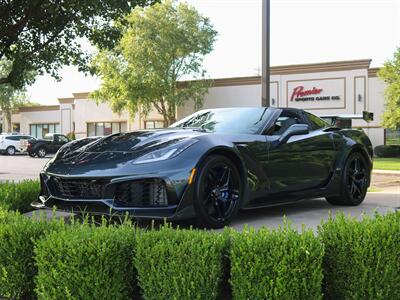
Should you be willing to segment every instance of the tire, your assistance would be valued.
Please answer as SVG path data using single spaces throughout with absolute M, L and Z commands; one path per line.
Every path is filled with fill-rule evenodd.
M 44 158 L 47 154 L 47 152 L 45 148 L 42 147 L 40 148 L 36 151 L 37 156 L 40 158 Z
M 327 197 L 326 199 L 330 204 L 337 205 L 352 206 L 356 206 L 362 203 L 365 198 L 369 184 L 370 180 L 370 169 L 366 160 L 363 155 L 357 152 L 352 152 L 349 156 L 346 161 L 342 174 L 341 179 L 341 186 L 340 188 L 341 192 L 340 196 L 334 197 Z
M 14 154 L 15 156 L 16 151 L 15 147 L 11 146 L 7 147 L 6 151 L 7 155 L 13 156 Z
M 195 179 L 194 200 L 194 206 L 197 217 L 197 222 L 199 226 L 204 226 L 208 228 L 221 228 L 230 223 L 238 211 L 243 194 L 243 184 L 238 170 L 231 160 L 221 155 L 212 155 L 207 158 L 199 169 Z

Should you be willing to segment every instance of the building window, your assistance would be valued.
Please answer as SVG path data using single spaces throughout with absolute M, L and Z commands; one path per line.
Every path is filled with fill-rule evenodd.
M 108 135 L 127 131 L 127 122 L 94 122 L 92 123 L 87 123 L 87 136 L 104 136 Z
M 12 126 L 12 132 L 18 132 L 19 134 L 20 130 L 20 123 L 13 123 Z
M 386 145 L 400 145 L 400 129 L 394 130 L 390 129 L 386 129 L 385 132 L 385 137 Z
M 49 133 L 61 133 L 60 130 L 60 124 L 50 123 L 48 124 L 30 124 L 30 135 L 36 138 L 44 138 L 45 135 Z
M 150 120 L 148 121 L 144 121 L 144 128 L 147 129 L 160 129 L 165 127 L 164 125 L 164 121 L 160 120 Z

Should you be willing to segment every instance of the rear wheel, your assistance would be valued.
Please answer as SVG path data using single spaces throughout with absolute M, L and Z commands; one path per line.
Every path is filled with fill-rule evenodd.
M 15 155 L 16 151 L 15 147 L 11 146 L 10 146 L 6 149 L 6 153 L 9 155 Z
M 199 221 L 199 225 L 214 228 L 221 228 L 228 224 L 237 213 L 243 192 L 242 184 L 239 172 L 232 161 L 223 156 L 218 155 L 214 155 L 207 158 L 196 177 L 194 203 L 195 210 Z
M 370 171 L 366 160 L 360 153 L 354 152 L 348 158 L 344 167 L 341 180 L 341 195 L 337 197 L 328 197 L 326 198 L 328 202 L 334 205 L 340 205 L 355 206 L 361 204 L 365 198 L 367 192 L 368 186 L 370 179 Z
M 37 156 L 41 158 L 44 158 L 46 156 L 47 152 L 45 148 L 39 148 L 37 151 Z

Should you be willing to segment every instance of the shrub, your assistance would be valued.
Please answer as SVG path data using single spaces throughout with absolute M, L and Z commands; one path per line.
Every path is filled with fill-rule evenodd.
M 354 218 L 346 218 L 343 214 L 338 216 L 334 219 L 330 219 L 319 228 L 320 237 L 325 245 L 324 270 L 325 280 L 324 291 L 328 299 L 400 299 L 400 212 L 384 216 L 376 215 L 375 218 L 366 217 L 360 222 Z
M 375 155 L 379 157 L 400 157 L 400 145 L 382 145 L 374 147 L 374 151 Z
M 30 206 L 32 202 L 36 201 L 40 191 L 40 184 L 38 180 L 27 180 L 20 182 L 16 183 L 12 182 L 8 182 L 0 183 L 0 207 L 11 210 L 17 210 L 23 213 L 32 210 Z
M 73 226 L 70 230 L 59 233 L 51 234 L 37 243 L 35 250 L 38 273 L 36 280 L 36 292 L 39 299 L 131 299 L 134 283 L 134 270 L 132 260 L 132 256 L 134 241 L 134 230 L 132 226 L 112 227 L 100 227 L 96 228 L 85 225 Z
M 134 261 L 138 274 L 138 280 L 139 284 L 142 289 L 144 299 L 216 299 L 218 294 L 218 290 L 223 274 L 222 258 L 226 240 L 224 235 L 195 230 L 175 230 L 167 226 L 163 226 L 159 231 L 150 231 L 139 234 L 137 238 L 135 257 Z
M 14 299 L 29 299 L 33 298 L 34 292 L 34 277 L 37 273 L 37 269 L 34 262 L 34 241 L 49 232 L 63 228 L 61 221 L 45 221 L 44 218 L 29 219 L 14 212 L 6 212 L 2 211 L 0 219 L 0 295 Z
M 233 298 L 237 299 L 322 299 L 322 293 L 321 288 L 323 276 L 322 268 L 323 246 L 310 230 L 300 233 L 288 226 L 273 231 L 263 228 L 257 231 L 253 229 L 246 229 L 241 233 L 233 233 L 230 253 L 231 265 L 231 282 Z

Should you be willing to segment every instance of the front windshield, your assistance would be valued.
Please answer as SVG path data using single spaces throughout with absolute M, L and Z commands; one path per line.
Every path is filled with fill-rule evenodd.
M 229 108 L 205 110 L 200 111 L 189 116 L 171 125 L 170 128 L 199 128 L 209 132 L 235 134 L 254 134 L 259 132 L 265 123 L 265 122 L 270 116 L 272 112 L 270 108 L 255 107 L 250 108 Z

